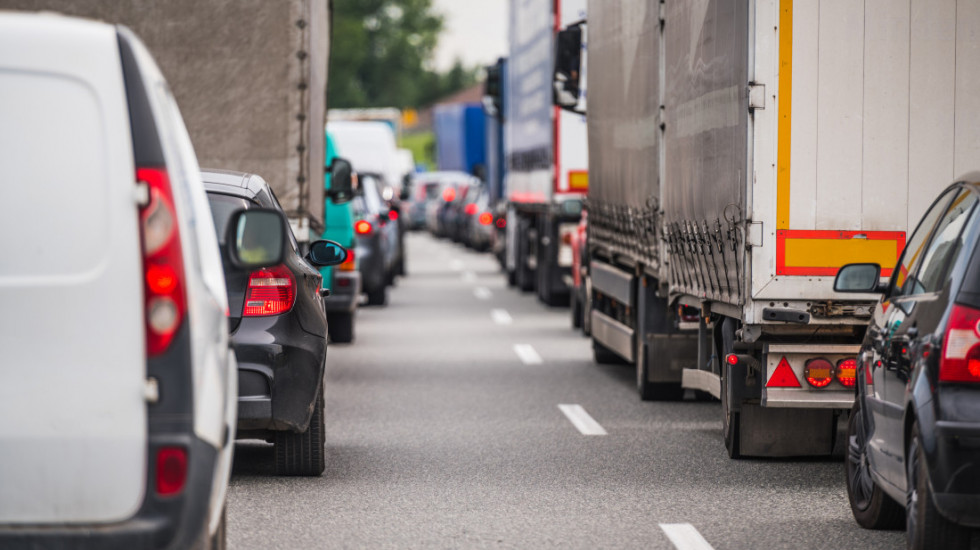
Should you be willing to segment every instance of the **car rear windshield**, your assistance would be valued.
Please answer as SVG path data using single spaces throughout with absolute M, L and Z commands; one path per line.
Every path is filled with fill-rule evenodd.
M 249 208 L 253 205 L 245 198 L 215 193 L 208 193 L 208 197 L 214 223 L 215 229 L 219 244 L 224 245 L 227 231 L 227 225 L 231 217 L 236 211 Z

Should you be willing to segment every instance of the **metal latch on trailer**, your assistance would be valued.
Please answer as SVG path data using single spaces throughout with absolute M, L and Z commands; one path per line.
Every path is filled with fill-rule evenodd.
M 748 107 L 751 112 L 757 109 L 761 110 L 765 109 L 765 85 L 760 83 L 755 83 L 753 82 L 748 84 Z

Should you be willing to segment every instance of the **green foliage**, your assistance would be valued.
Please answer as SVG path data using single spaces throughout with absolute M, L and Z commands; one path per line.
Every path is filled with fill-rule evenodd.
M 398 147 L 411 150 L 416 163 L 423 163 L 430 170 L 436 166 L 435 157 L 435 137 L 433 132 L 429 131 L 427 132 L 419 132 L 403 135 L 399 141 Z
M 476 81 L 477 69 L 466 69 L 458 59 L 451 71 L 441 74 L 428 69 L 443 26 L 443 17 L 432 10 L 432 0 L 334 0 L 328 91 L 328 104 L 332 108 L 396 107 L 401 108 L 427 105 L 441 97 L 463 89 Z

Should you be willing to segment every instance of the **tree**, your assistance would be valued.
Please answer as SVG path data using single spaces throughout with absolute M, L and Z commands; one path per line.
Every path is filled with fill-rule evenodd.
M 443 17 L 433 11 L 431 0 L 334 0 L 328 103 L 331 108 L 394 107 L 402 108 L 424 105 L 476 82 L 476 69 L 466 69 L 459 60 L 447 74 L 439 74 L 429 68 L 439 35 L 443 29 Z

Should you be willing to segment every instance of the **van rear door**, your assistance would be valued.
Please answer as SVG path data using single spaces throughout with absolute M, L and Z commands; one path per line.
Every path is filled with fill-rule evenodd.
M 0 14 L 0 184 L 4 193 L 0 205 L 0 413 L 0 524 L 25 524 L 115 522 L 134 515 L 141 504 L 146 486 L 147 416 L 144 394 L 146 368 L 141 255 L 131 138 L 116 31 L 108 25 L 48 15 Z

